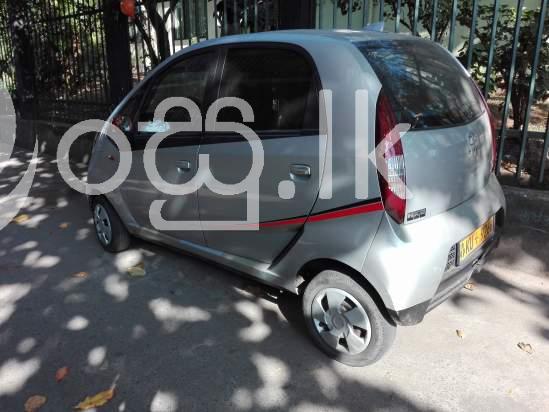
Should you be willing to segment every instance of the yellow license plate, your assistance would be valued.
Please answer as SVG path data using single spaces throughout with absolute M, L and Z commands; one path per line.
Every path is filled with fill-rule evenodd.
M 459 242 L 459 262 L 461 262 L 465 259 L 474 251 L 486 242 L 491 236 L 494 232 L 494 217 L 492 217 L 463 240 Z

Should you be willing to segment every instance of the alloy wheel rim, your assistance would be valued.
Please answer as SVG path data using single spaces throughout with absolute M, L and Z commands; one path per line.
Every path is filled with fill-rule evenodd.
M 112 228 L 110 220 L 106 210 L 102 205 L 98 204 L 95 208 L 94 213 L 94 221 L 96 229 L 97 234 L 100 240 L 104 245 L 109 245 L 112 239 Z
M 365 350 L 370 342 L 371 338 L 371 324 L 368 316 L 365 310 L 359 302 L 350 294 L 340 289 L 334 288 L 326 288 L 317 293 L 312 303 L 312 319 L 317 332 L 324 342 L 332 348 L 340 352 L 353 355 L 361 352 Z

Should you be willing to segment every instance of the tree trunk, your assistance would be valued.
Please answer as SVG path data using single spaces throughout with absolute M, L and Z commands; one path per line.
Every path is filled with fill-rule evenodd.
M 515 129 L 520 129 L 521 124 L 520 120 L 521 120 L 520 94 L 518 90 L 517 91 L 518 87 L 514 87 L 511 93 L 511 99 L 513 119 L 513 124 L 512 128 Z
M 156 0 L 152 0 L 144 3 L 150 21 L 156 33 L 157 46 L 158 50 L 158 54 L 161 61 L 167 59 L 171 54 L 170 50 L 169 37 L 164 20 L 163 19 L 158 12 L 157 6 L 158 2 Z

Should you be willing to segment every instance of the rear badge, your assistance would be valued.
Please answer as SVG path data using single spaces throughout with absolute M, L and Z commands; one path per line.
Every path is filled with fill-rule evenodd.
M 419 210 L 418 210 L 408 213 L 407 218 L 407 220 L 408 222 L 422 218 L 426 216 L 426 208 L 423 209 Z

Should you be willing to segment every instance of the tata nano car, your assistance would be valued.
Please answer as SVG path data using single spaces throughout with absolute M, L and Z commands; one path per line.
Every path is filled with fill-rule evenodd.
M 494 172 L 495 156 L 495 134 L 486 102 L 465 70 L 453 56 L 435 43 L 410 36 L 372 32 L 299 30 L 226 37 L 191 46 L 159 65 L 116 109 L 108 121 L 121 128 L 131 148 L 132 165 L 128 177 L 117 189 L 103 196 L 89 196 L 99 241 L 108 251 L 117 252 L 129 247 L 130 235 L 160 243 L 223 265 L 273 286 L 300 295 L 305 322 L 314 342 L 329 356 L 349 365 L 367 365 L 381 358 L 393 342 L 397 325 L 417 325 L 425 314 L 461 288 L 481 266 L 485 257 L 497 243 L 504 221 L 505 199 Z M 247 222 L 247 193 L 222 195 L 203 185 L 187 195 L 166 194 L 149 180 L 143 163 L 146 143 L 159 132 L 165 134 L 154 156 L 159 177 L 174 185 L 188 183 L 197 174 L 199 158 L 209 154 L 209 169 L 214 177 L 227 185 L 242 182 L 252 168 L 252 145 L 241 134 L 204 127 L 191 132 L 171 129 L 173 122 L 189 122 L 190 114 L 180 107 L 169 110 L 163 119 L 155 119 L 155 108 L 171 97 L 186 97 L 198 105 L 203 117 L 220 97 L 239 97 L 253 108 L 254 119 L 243 123 L 255 132 L 262 143 L 264 163 L 255 198 L 259 203 L 258 230 L 211 229 L 211 221 Z M 89 168 L 89 183 L 102 182 L 116 171 L 121 152 L 107 135 L 97 135 Z M 217 121 L 241 123 L 244 119 L 241 111 L 225 106 L 218 112 Z M 160 210 L 162 225 L 154 224 L 152 204 Z M 183 221 L 204 222 L 190 230 L 176 222 Z

